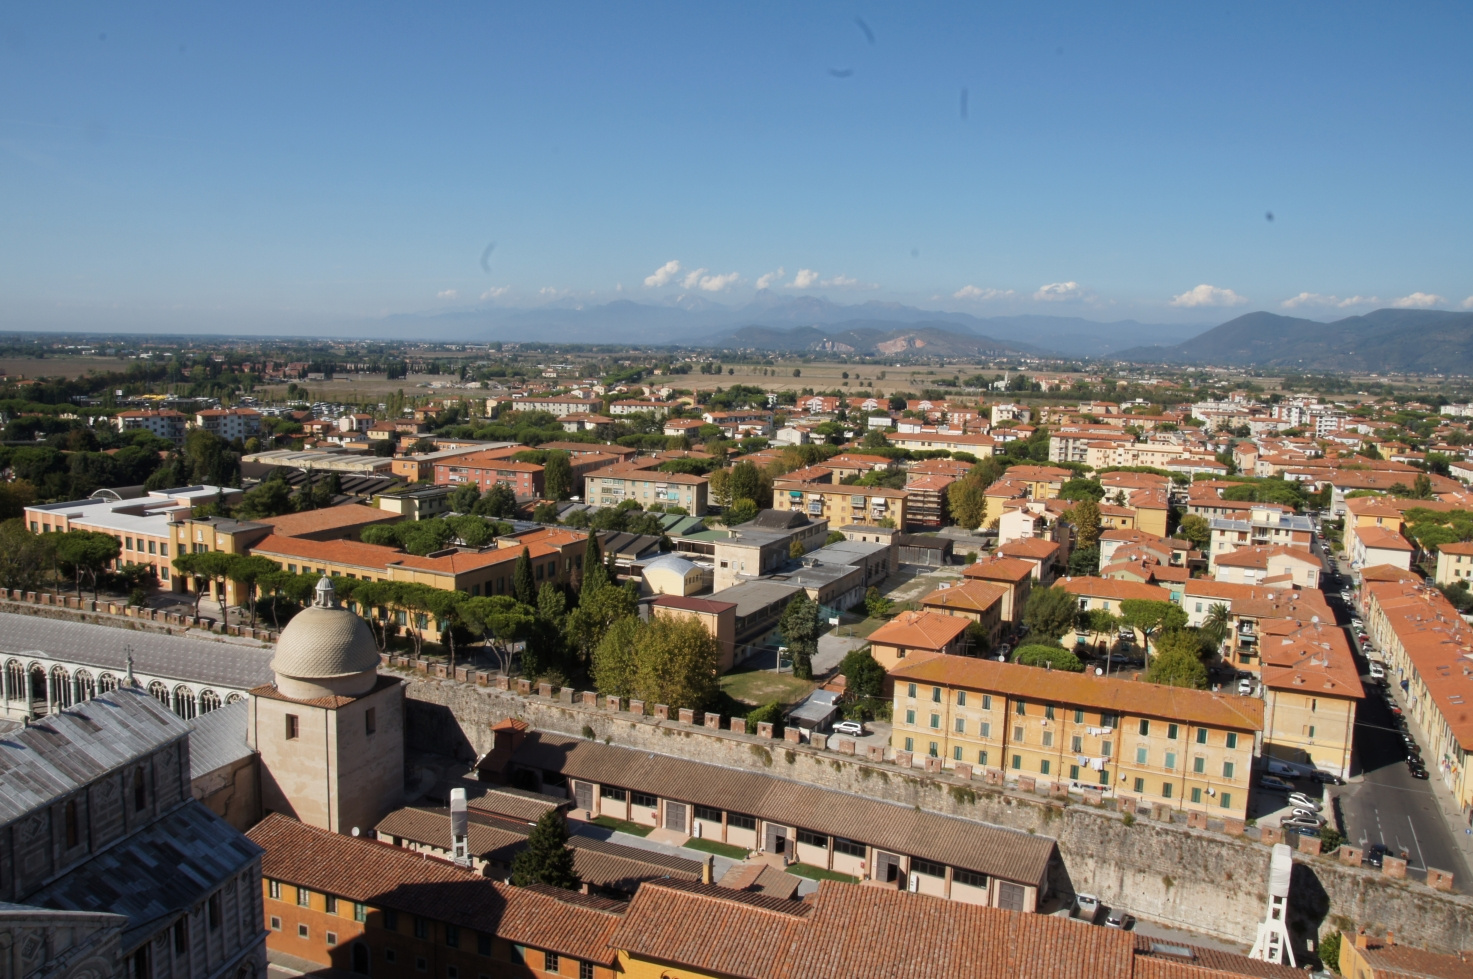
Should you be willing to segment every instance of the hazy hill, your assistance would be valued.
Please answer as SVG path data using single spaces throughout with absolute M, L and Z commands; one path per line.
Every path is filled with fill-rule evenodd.
M 710 340 L 713 346 L 776 351 L 800 351 L 877 356 L 933 356 L 956 357 L 999 356 L 1039 353 L 1038 348 L 961 331 L 949 323 L 918 323 L 898 329 L 891 324 L 867 320 L 855 320 L 823 327 L 803 326 L 782 329 L 766 326 L 749 326 Z
M 1264 312 L 1247 313 L 1189 340 L 1173 346 L 1143 347 L 1119 352 L 1118 358 L 1142 362 L 1218 364 L 1318 371 L 1473 374 L 1473 313 L 1401 309 L 1383 309 L 1327 323 Z

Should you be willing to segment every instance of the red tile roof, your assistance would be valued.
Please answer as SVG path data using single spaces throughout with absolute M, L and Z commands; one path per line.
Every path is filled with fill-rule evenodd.
M 970 620 L 960 617 L 922 611 L 906 611 L 873 632 L 869 638 L 870 642 L 907 648 L 938 651 L 945 648 L 964 632 Z

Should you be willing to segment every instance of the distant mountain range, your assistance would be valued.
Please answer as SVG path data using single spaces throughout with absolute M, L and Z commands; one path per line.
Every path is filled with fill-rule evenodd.
M 823 349 L 824 342 L 853 347 L 856 351 L 889 353 L 874 345 L 901 340 L 900 334 L 914 333 L 925 343 L 907 349 L 945 356 L 969 356 L 989 351 L 1095 357 L 1146 344 L 1176 344 L 1202 331 L 1200 326 L 1147 324 L 1131 320 L 1103 323 L 1080 318 L 1030 315 L 986 318 L 878 301 L 845 305 L 810 296 L 786 297 L 763 291 L 745 306 L 727 307 L 696 296 L 682 296 L 664 305 L 625 300 L 593 305 L 564 302 L 534 309 L 483 308 L 391 316 L 363 327 L 365 333 L 378 337 L 420 336 L 428 339 L 474 341 L 532 341 L 598 344 L 618 343 L 723 347 L 736 346 L 777 350 Z M 845 339 L 836 334 L 857 330 L 870 332 Z M 788 334 L 793 328 L 816 331 L 821 337 L 807 332 Z
M 781 328 L 758 326 L 744 327 L 713 340 L 714 346 L 767 351 L 828 353 L 888 357 L 920 356 L 965 357 L 1035 355 L 1043 353 L 1039 348 L 1028 344 L 1001 341 L 991 337 L 959 332 L 953 324 L 921 322 L 901 328 L 880 321 L 856 320 L 824 327 L 805 326 Z
M 1184 342 L 1169 346 L 1150 346 L 1124 350 L 1111 355 L 1118 359 L 1145 363 L 1200 364 L 1258 367 L 1291 370 L 1349 372 L 1473 374 L 1473 313 L 1388 308 L 1327 323 L 1264 312 L 1247 313 Z

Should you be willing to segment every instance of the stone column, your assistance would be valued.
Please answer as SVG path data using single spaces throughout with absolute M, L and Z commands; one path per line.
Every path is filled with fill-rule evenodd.
M 44 672 L 45 682 L 46 698 L 48 713 L 53 712 L 56 699 L 56 693 L 54 689 L 53 676 L 49 669 Z
M 10 687 L 10 672 L 7 664 L 0 664 L 0 691 L 6 704 L 12 699 L 12 693 Z
M 83 701 L 81 680 L 74 670 L 71 678 L 72 694 L 72 702 L 75 706 Z

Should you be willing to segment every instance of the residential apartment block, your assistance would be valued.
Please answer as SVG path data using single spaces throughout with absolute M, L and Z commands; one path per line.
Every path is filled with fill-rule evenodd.
M 616 506 L 629 499 L 646 509 L 656 506 L 681 508 L 694 517 L 707 514 L 709 482 L 708 477 L 679 473 L 669 473 L 646 469 L 634 463 L 621 463 L 593 471 L 584 477 L 586 502 L 600 506 Z
M 208 409 L 197 412 L 195 416 L 195 426 L 230 441 L 246 439 L 260 435 L 261 416 L 259 412 L 248 408 L 238 409 Z
M 833 528 L 856 524 L 883 525 L 903 529 L 908 521 L 907 492 L 879 487 L 858 487 L 780 478 L 774 481 L 772 508 L 799 511 L 814 519 L 824 518 Z
M 162 438 L 168 439 L 178 444 L 182 444 L 187 429 L 188 417 L 181 413 L 170 409 L 155 410 L 135 410 L 122 411 L 112 417 L 112 422 L 119 432 L 124 432 L 140 429 L 145 429 Z
M 933 656 L 914 663 L 904 663 L 888 671 L 894 686 L 892 748 L 943 759 L 943 766 L 961 764 L 997 771 L 1009 780 L 1028 778 L 1091 788 L 1142 803 L 1158 803 L 1240 819 L 1246 815 L 1256 737 L 1263 724 L 1263 703 L 1259 699 L 1143 683 L 1137 680 L 1093 677 L 971 657 Z

